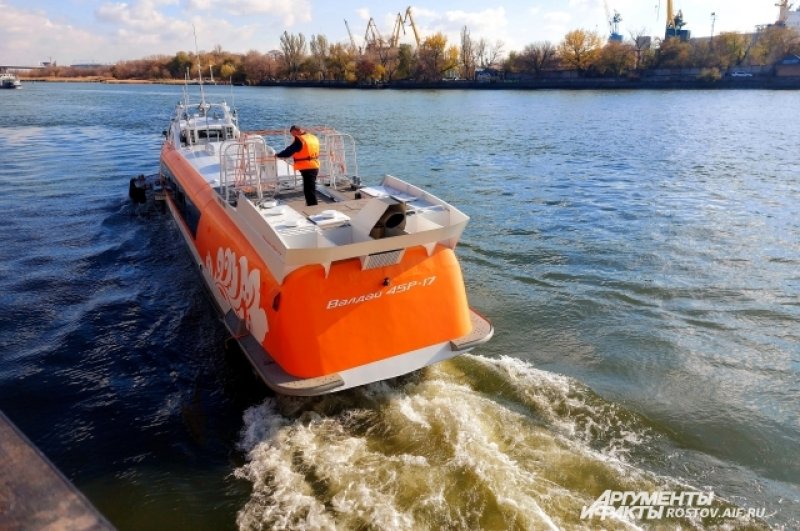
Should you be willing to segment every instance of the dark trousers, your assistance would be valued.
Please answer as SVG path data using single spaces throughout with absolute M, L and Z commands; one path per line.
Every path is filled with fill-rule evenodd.
M 317 205 L 317 201 L 315 189 L 316 187 L 316 180 L 319 169 L 308 169 L 306 170 L 300 170 L 303 180 L 303 190 L 307 207 L 308 206 Z

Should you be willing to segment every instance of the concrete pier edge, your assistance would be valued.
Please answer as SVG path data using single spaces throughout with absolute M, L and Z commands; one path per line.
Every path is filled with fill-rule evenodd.
M 84 496 L 8 418 L 4 413 L 0 410 L 0 530 L 9 531 L 39 529 L 75 531 L 80 530 L 110 530 L 115 529 Z

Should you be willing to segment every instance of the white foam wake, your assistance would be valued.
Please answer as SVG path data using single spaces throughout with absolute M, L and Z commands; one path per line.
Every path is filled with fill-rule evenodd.
M 565 527 L 592 528 L 580 519 L 581 508 L 592 503 L 609 485 L 630 490 L 650 489 L 655 483 L 647 474 L 623 461 L 628 447 L 637 444 L 643 430 L 571 379 L 537 370 L 524 362 L 506 357 L 496 360 L 467 355 L 404 379 L 314 399 L 277 397 L 247 411 L 240 447 L 247 453 L 247 463 L 235 473 L 253 484 L 253 495 L 237 517 L 241 529 L 349 529 L 366 527 L 384 529 L 556 529 Z M 632 528 L 634 522 L 604 521 L 606 528 Z

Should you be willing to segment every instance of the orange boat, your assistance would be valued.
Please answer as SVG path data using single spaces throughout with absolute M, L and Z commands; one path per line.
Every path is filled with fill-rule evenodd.
M 189 103 L 186 97 L 176 108 L 161 150 L 160 178 L 166 202 L 227 327 L 261 378 L 276 392 L 291 395 L 320 395 L 395 377 L 463 353 L 490 339 L 494 331 L 489 322 L 469 308 L 461 270 L 454 251 L 469 217 L 430 193 L 389 175 L 377 186 L 361 186 L 353 137 L 325 127 L 307 128 L 320 139 L 320 168 L 316 189 L 319 205 L 305 206 L 300 175 L 266 142 L 277 133 L 282 145 L 289 145 L 288 131 L 240 132 L 236 114 L 224 103 Z

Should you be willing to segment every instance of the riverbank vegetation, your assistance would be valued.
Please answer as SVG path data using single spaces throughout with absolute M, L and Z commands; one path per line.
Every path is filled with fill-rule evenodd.
M 754 34 L 724 33 L 708 38 L 685 41 L 676 38 L 654 41 L 640 32 L 621 42 L 607 42 L 596 32 L 579 29 L 569 32 L 560 43 L 534 42 L 517 51 L 506 51 L 501 41 L 490 43 L 483 39 L 473 39 L 466 27 L 462 30 L 459 43 L 450 43 L 442 33 L 427 36 L 416 48 L 408 44 L 393 46 L 377 41 L 361 49 L 352 44 L 332 43 L 323 35 L 312 35 L 308 41 L 304 35 L 284 32 L 280 38 L 281 49 L 264 53 L 254 50 L 241 54 L 226 52 L 218 45 L 210 52 L 193 53 L 181 51 L 172 56 L 153 56 L 135 60 L 121 61 L 113 65 L 64 67 L 52 65 L 26 77 L 41 79 L 60 79 L 77 78 L 123 82 L 129 80 L 164 82 L 182 82 L 187 75 L 196 79 L 198 66 L 202 64 L 202 74 L 207 81 L 241 84 L 288 81 L 325 82 L 364 84 L 401 82 L 436 82 L 444 80 L 533 79 L 567 75 L 580 78 L 632 78 L 657 69 L 697 69 L 699 78 L 717 79 L 730 69 L 744 67 L 769 67 L 788 55 L 800 55 L 800 31 L 777 25 L 767 27 Z

